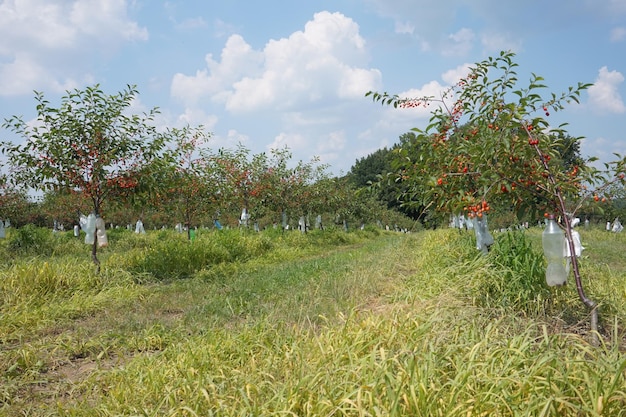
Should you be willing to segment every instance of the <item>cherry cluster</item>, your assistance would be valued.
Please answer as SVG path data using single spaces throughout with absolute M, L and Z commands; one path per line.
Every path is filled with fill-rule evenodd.
M 484 214 L 485 214 L 490 211 L 490 207 L 486 200 L 482 200 L 480 203 L 473 205 L 468 206 L 463 209 L 468 212 L 468 217 L 470 218 L 479 217 L 477 218 L 482 218 Z

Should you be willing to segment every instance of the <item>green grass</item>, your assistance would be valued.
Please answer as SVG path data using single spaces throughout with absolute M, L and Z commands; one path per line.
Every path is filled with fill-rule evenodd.
M 88 247 L 63 236 L 56 242 L 67 250 L 40 254 L 26 251 L 0 269 L 0 415 L 15 416 L 178 416 L 321 415 L 328 416 L 591 415 L 626 416 L 624 321 L 626 317 L 626 265 L 621 258 L 626 236 L 580 230 L 585 250 L 581 265 L 588 294 L 601 303 L 603 345 L 591 347 L 584 332 L 586 315 L 572 285 L 555 291 L 543 285 L 540 249 L 540 230 L 498 235 L 490 255 L 482 256 L 475 249 L 471 234 L 450 230 L 427 231 L 408 235 L 375 231 L 345 233 L 339 230 L 303 234 L 268 231 L 259 235 L 232 230 L 225 233 L 203 232 L 191 243 L 172 233 L 154 232 L 142 237 L 121 230 L 111 235 L 111 245 L 100 253 L 103 264 L 102 274 L 96 275 L 89 261 Z

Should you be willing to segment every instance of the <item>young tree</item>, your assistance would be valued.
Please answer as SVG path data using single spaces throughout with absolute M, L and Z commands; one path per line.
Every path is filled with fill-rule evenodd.
M 571 253 L 575 253 L 571 220 L 586 200 L 601 200 L 599 196 L 609 185 L 624 180 L 624 158 L 606 165 L 606 170 L 598 170 L 590 163 L 578 165 L 575 158 L 567 158 L 567 149 L 576 145 L 580 138 L 570 138 L 565 129 L 566 124 L 554 128 L 549 122 L 550 111 L 561 111 L 568 102 L 578 102 L 580 94 L 591 84 L 580 84 L 559 95 L 552 93 L 545 96 L 541 94 L 546 88 L 541 77 L 533 73 L 527 86 L 519 88 L 513 52 L 503 52 L 497 57 L 492 57 L 475 65 L 467 75 L 441 97 L 404 98 L 384 93 L 369 92 L 375 102 L 407 109 L 419 106 L 433 106 L 430 122 L 425 129 L 414 129 L 417 135 L 411 146 L 403 147 L 396 162 L 397 178 L 407 186 L 400 198 L 430 207 L 441 213 L 458 213 L 464 211 L 470 216 L 483 217 L 490 209 L 491 204 L 507 204 L 517 209 L 520 214 L 531 212 L 544 212 L 559 217 Z M 572 268 L 579 297 L 591 314 L 591 328 L 597 338 L 597 303 L 588 298 L 584 291 L 576 257 L 572 256 Z
M 250 220 L 259 218 L 264 209 L 262 204 L 268 183 L 266 178 L 268 170 L 267 161 L 267 156 L 263 153 L 251 155 L 250 150 L 240 144 L 235 150 L 221 149 L 209 159 L 214 171 L 215 178 L 219 181 L 217 185 L 220 206 L 231 210 L 240 213 L 240 224 L 247 227 Z
M 3 142 L 1 147 L 9 162 L 13 181 L 35 189 L 46 191 L 63 189 L 77 191 L 90 200 L 94 216 L 100 216 L 104 201 L 117 193 L 134 189 L 141 181 L 149 181 L 149 177 L 137 177 L 141 167 L 157 156 L 164 145 L 166 137 L 158 133 L 152 123 L 159 110 L 153 109 L 141 115 L 132 115 L 128 113 L 138 92 L 134 86 L 128 86 L 118 94 L 107 95 L 96 85 L 80 90 L 69 91 L 62 97 L 60 107 L 53 107 L 40 91 L 35 93 L 37 117 L 34 123 L 29 123 L 19 116 L 13 116 L 5 120 L 3 127 L 13 131 L 25 139 L 20 143 Z M 92 249 L 92 259 L 99 272 L 100 263 L 97 257 L 98 242 L 95 238 Z
M 279 218 L 288 215 L 304 217 L 327 210 L 329 196 L 325 181 L 329 178 L 326 172 L 328 165 L 318 163 L 320 158 L 314 157 L 309 162 L 299 161 L 293 165 L 292 160 L 292 154 L 288 147 L 280 149 L 272 149 L 268 161 L 268 167 L 264 176 L 264 182 L 268 185 L 264 190 L 264 204 Z
M 299 161 L 292 171 L 292 182 L 295 186 L 293 189 L 293 200 L 296 205 L 294 210 L 306 218 L 315 214 L 319 214 L 328 209 L 328 203 L 331 197 L 328 191 L 327 182 L 329 175 L 327 172 L 328 164 L 321 164 L 318 157 L 313 157 L 309 162 Z
M 293 169 L 289 167 L 292 157 L 291 151 L 286 147 L 279 149 L 272 149 L 268 159 L 268 167 L 266 171 L 265 180 L 268 187 L 264 190 L 263 203 L 273 217 L 276 224 L 282 224 L 283 230 L 285 225 L 281 223 L 286 220 L 287 213 L 291 212 L 295 206 Z
M 162 167 L 162 185 L 156 205 L 169 209 L 176 214 L 177 218 L 182 219 L 187 231 L 187 237 L 191 241 L 191 229 L 197 223 L 200 216 L 208 211 L 207 209 L 214 205 L 216 183 L 212 177 L 212 168 L 206 151 L 203 147 L 211 136 L 202 127 L 192 128 L 187 126 L 181 129 L 174 129 L 170 131 L 174 147 L 165 152 L 164 157 L 157 162 Z

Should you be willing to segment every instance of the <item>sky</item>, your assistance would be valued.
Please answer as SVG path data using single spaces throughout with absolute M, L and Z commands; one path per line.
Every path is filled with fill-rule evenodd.
M 550 92 L 558 93 L 580 82 L 594 85 L 582 94 L 581 102 L 549 117 L 552 124 L 569 123 L 568 132 L 573 136 L 583 136 L 580 154 L 610 161 L 613 153 L 626 154 L 626 0 L 553 0 L 549 1 L 455 0 L 440 1 L 420 0 L 219 0 L 0 0 L 0 121 L 16 114 L 29 121 L 36 117 L 34 91 L 40 91 L 55 106 L 66 91 L 98 84 L 109 95 L 123 90 L 128 84 L 136 86 L 140 93 L 131 110 L 139 113 L 157 106 L 161 112 L 156 121 L 160 128 L 202 125 L 212 135 L 208 145 L 215 149 L 242 145 L 254 153 L 289 147 L 295 161 L 319 157 L 334 175 L 346 174 L 357 160 L 398 141 L 399 136 L 413 128 L 425 128 L 429 115 L 424 109 L 394 109 L 376 104 L 364 94 L 369 91 L 387 92 L 408 97 L 439 94 L 465 74 L 469 66 L 505 50 L 515 52 L 520 81 L 526 83 L 532 73 L 543 76 Z M 0 130 L 0 140 L 22 140 L 6 130 Z

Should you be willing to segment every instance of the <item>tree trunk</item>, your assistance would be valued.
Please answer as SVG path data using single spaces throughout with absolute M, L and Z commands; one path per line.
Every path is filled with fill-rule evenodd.
M 99 274 L 101 269 L 101 265 L 99 260 L 97 257 L 98 238 L 96 233 L 94 233 L 94 242 L 92 246 L 92 249 L 91 254 L 92 260 L 96 267 L 96 274 Z
M 97 231 L 97 227 L 94 231 L 94 242 L 92 248 L 91 254 L 92 260 L 96 267 L 96 274 L 99 274 L 101 269 L 101 264 L 97 256 L 98 240 Z M 99 211 L 100 203 L 99 199 L 95 198 L 93 201 L 94 207 L 94 215 L 97 219 L 99 215 Z
M 597 303 L 587 297 L 584 290 L 581 279 L 578 261 L 575 251 L 575 246 L 572 233 L 571 221 L 567 215 L 564 215 L 566 238 L 569 249 L 570 258 L 572 263 L 572 270 L 574 275 L 577 291 L 580 299 L 590 311 L 590 319 L 591 341 L 592 345 L 597 346 L 599 345 L 598 321 L 598 308 Z
M 571 222 L 563 196 L 555 178 L 552 174 L 548 166 L 547 161 L 539 148 L 535 143 L 534 147 L 541 161 L 545 171 L 548 175 L 548 179 L 555 187 L 555 193 L 558 203 L 558 208 L 563 218 L 565 229 L 566 239 L 569 249 L 570 256 L 572 263 L 572 268 L 576 284 L 577 291 L 580 299 L 590 311 L 591 344 L 595 346 L 599 346 L 598 319 L 597 303 L 587 297 L 584 291 L 580 274 L 578 262 L 575 252 L 575 245 L 573 239 Z M 527 130 L 529 137 L 533 137 L 531 133 Z

